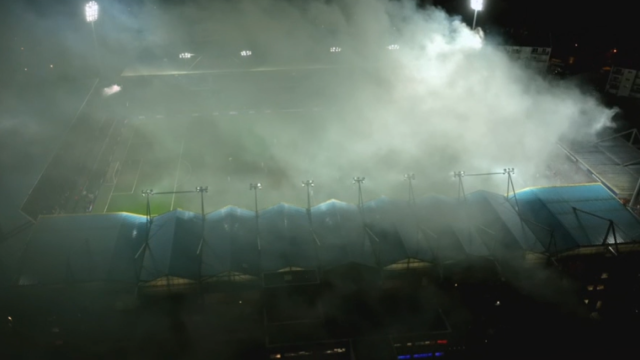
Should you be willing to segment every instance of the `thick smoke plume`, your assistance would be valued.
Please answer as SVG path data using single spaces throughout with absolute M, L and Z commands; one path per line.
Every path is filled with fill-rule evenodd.
M 353 176 L 365 174 L 375 195 L 395 193 L 403 173 L 414 172 L 431 188 L 427 192 L 452 192 L 451 173 L 456 170 L 471 172 L 501 171 L 502 167 L 515 167 L 518 172 L 517 186 L 545 185 L 543 179 L 536 176 L 549 162 L 557 140 L 568 134 L 580 137 L 591 136 L 609 122 L 612 111 L 602 106 L 596 98 L 573 86 L 550 80 L 508 57 L 500 47 L 484 40 L 481 31 L 473 31 L 458 19 L 436 8 L 419 9 L 411 2 L 366 1 L 300 2 L 262 0 L 213 3 L 209 2 L 193 3 L 169 9 L 149 6 L 153 11 L 140 21 L 148 27 L 149 42 L 156 44 L 193 44 L 200 40 L 209 41 L 218 48 L 251 49 L 263 68 L 280 63 L 309 65 L 319 58 L 328 58 L 330 46 L 341 48 L 332 64 L 343 69 L 339 74 L 351 73 L 348 77 L 317 76 L 307 87 L 317 89 L 313 94 L 313 102 L 337 110 L 328 115 L 301 115 L 295 123 L 277 119 L 256 127 L 252 134 L 269 145 L 268 155 L 283 173 L 283 190 L 305 178 L 322 178 L 324 182 L 347 181 Z M 275 86 L 270 93 L 245 91 L 241 94 L 246 104 L 267 102 L 280 91 Z M 473 182 L 478 189 L 499 185 L 502 192 L 503 179 L 486 179 Z M 236 156 L 253 156 L 250 141 Z M 216 99 L 220 108 L 232 101 L 221 96 Z M 240 131 L 229 124 L 226 132 Z M 389 50 L 389 45 L 398 45 L 399 49 Z

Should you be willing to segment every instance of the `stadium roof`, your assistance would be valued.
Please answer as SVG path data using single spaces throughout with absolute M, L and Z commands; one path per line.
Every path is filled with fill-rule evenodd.
M 153 218 L 147 245 L 145 247 L 146 218 L 128 214 L 45 216 L 39 218 L 22 258 L 18 276 L 18 284 L 52 284 L 64 282 L 118 281 L 131 283 L 148 282 L 166 277 L 194 280 L 234 273 L 255 277 L 289 268 L 325 271 L 336 267 L 354 264 L 374 269 L 387 267 L 409 259 L 433 263 L 460 260 L 470 256 L 498 258 L 529 252 L 567 251 L 578 247 L 636 241 L 640 235 L 640 221 L 600 184 L 527 189 L 508 199 L 498 194 L 482 191 L 469 194 L 464 202 L 440 196 L 429 196 L 417 200 L 415 204 L 383 198 L 367 202 L 361 209 L 354 205 L 332 200 L 307 210 L 283 203 L 257 213 L 235 207 L 227 207 L 206 215 L 202 239 L 202 215 L 177 210 Z M 610 229 L 615 226 L 616 240 Z
M 639 137 L 636 130 L 626 132 L 607 137 L 597 141 L 588 143 L 581 142 L 567 143 L 560 144 L 564 151 L 611 191 L 617 197 L 630 200 L 640 178 L 640 151 L 635 145 Z

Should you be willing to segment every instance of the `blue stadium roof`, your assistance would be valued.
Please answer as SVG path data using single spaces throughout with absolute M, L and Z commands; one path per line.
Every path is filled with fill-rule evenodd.
M 355 264 L 376 269 L 410 259 L 432 262 L 456 261 L 471 256 L 499 257 L 532 252 L 566 251 L 580 247 L 615 242 L 609 229 L 612 223 L 619 243 L 636 241 L 640 236 L 640 221 L 602 186 L 596 184 L 523 190 L 508 199 L 498 194 L 480 191 L 468 195 L 465 202 L 441 196 L 428 196 L 413 203 L 382 198 L 365 203 L 362 209 L 334 199 L 307 210 L 290 205 L 281 204 L 257 213 L 235 207 L 226 207 L 205 216 L 204 234 L 201 214 L 177 210 L 153 218 L 146 246 L 147 221 L 144 217 L 127 214 L 44 216 L 38 220 L 22 258 L 17 278 L 19 284 L 50 284 L 68 282 L 114 281 L 131 283 L 153 281 L 167 276 L 193 280 L 234 273 L 258 277 L 262 274 L 290 268 L 320 270 Z

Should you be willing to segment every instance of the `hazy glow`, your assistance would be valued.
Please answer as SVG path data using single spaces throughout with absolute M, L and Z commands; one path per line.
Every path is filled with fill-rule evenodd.
M 599 100 L 570 83 L 546 78 L 510 58 L 503 50 L 484 39 L 481 30 L 472 31 L 466 24 L 436 8 L 418 9 L 408 2 L 373 0 L 288 2 L 268 0 L 245 0 L 217 2 L 195 0 L 176 7 L 145 7 L 130 23 L 145 30 L 141 40 L 150 49 L 166 48 L 170 44 L 194 44 L 188 49 L 199 55 L 198 69 L 212 69 L 216 73 L 193 76 L 157 76 L 138 91 L 127 84 L 126 96 L 132 116 L 155 120 L 144 133 L 156 151 L 175 151 L 176 130 L 155 118 L 161 114 L 169 124 L 170 111 L 189 115 L 178 120 L 180 135 L 198 113 L 202 130 L 188 129 L 187 145 L 197 143 L 204 155 L 197 167 L 194 159 L 182 158 L 193 167 L 193 186 L 209 184 L 219 207 L 230 204 L 253 208 L 253 197 L 234 192 L 233 185 L 242 190 L 250 183 L 262 182 L 266 189 L 260 196 L 261 207 L 282 201 L 306 204 L 306 194 L 300 190 L 300 179 L 315 179 L 316 203 L 332 198 L 355 201 L 353 176 L 366 175 L 363 191 L 369 198 L 381 195 L 407 197 L 405 174 L 415 172 L 416 197 L 426 193 L 455 194 L 457 187 L 450 171 L 464 169 L 469 174 L 517 169 L 516 188 L 548 184 L 543 176 L 548 164 L 557 160 L 555 143 L 565 135 L 588 138 L 609 123 L 613 112 L 600 104 Z M 505 192 L 506 176 L 465 177 L 465 190 L 483 189 Z M 171 176 L 147 186 L 173 188 L 175 179 Z M 237 55 L 253 57 L 249 63 L 238 60 Z
M 477 11 L 479 11 L 483 10 L 483 6 L 484 0 L 471 0 L 471 8 Z
M 89 22 L 95 22 L 98 18 L 99 8 L 98 4 L 94 1 L 91 1 L 85 5 L 85 11 L 86 21 Z
M 114 84 L 114 85 L 107 87 L 103 89 L 103 95 L 105 96 L 109 96 L 114 94 L 120 91 L 121 89 L 121 87 L 117 85 Z

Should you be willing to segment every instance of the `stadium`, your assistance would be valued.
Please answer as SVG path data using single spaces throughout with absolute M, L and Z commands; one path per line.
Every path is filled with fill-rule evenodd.
M 4 296 L 0 298 L 0 308 L 9 315 L 3 343 L 9 356 L 21 350 L 40 358 L 51 351 L 78 358 L 361 359 L 472 358 L 524 358 L 624 355 L 633 337 L 609 330 L 637 324 L 640 293 L 637 242 L 639 238 L 640 152 L 636 146 L 637 132 L 599 132 L 592 137 L 576 132 L 539 141 L 540 135 L 557 128 L 542 122 L 519 130 L 510 110 L 491 108 L 488 113 L 514 122 L 514 129 L 501 129 L 502 122 L 474 125 L 462 105 L 447 118 L 423 120 L 419 103 L 439 110 L 449 89 L 427 92 L 436 101 L 416 100 L 405 93 L 421 90 L 402 70 L 386 68 L 410 46 L 401 42 L 375 43 L 377 56 L 364 65 L 354 48 L 324 37 L 311 52 L 264 51 L 259 40 L 232 47 L 215 47 L 208 42 L 146 48 L 121 72 L 95 81 L 58 152 L 54 154 L 20 209 L 33 223 L 15 269 L 0 268 Z M 482 38 L 469 30 L 461 46 L 465 61 L 508 60 L 500 53 L 479 56 Z M 533 106 L 558 110 L 542 97 Z M 606 343 L 618 351 L 583 343 Z M 377 91 L 389 85 L 398 92 Z M 533 76 L 517 68 L 517 76 Z M 444 136 L 451 130 L 460 137 Z

